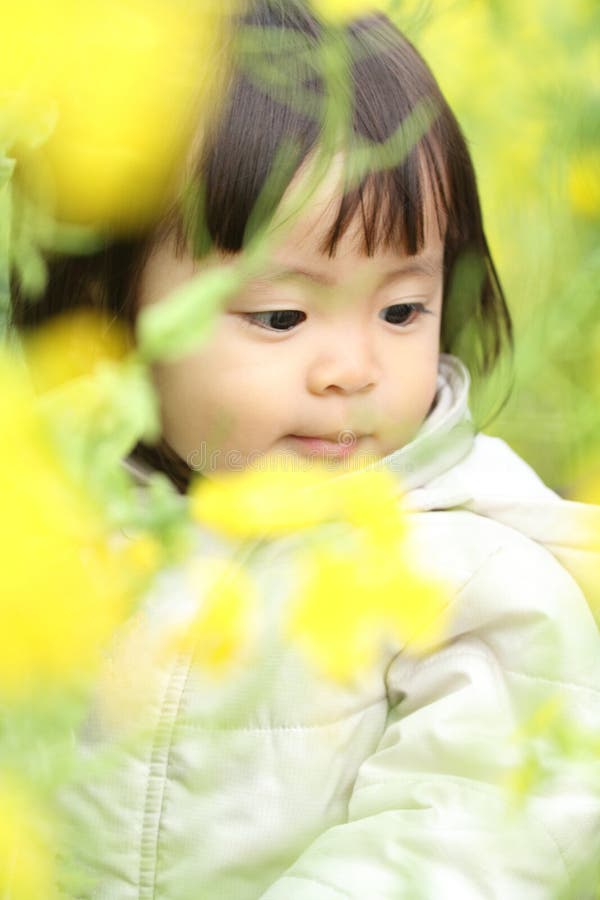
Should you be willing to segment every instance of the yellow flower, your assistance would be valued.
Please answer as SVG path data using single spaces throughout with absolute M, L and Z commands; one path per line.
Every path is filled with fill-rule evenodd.
M 337 477 L 334 471 L 315 464 L 310 468 L 296 472 L 277 468 L 277 460 L 271 460 L 266 471 L 247 469 L 240 473 L 228 472 L 197 481 L 190 492 L 190 508 L 193 518 L 200 523 L 233 537 L 275 537 L 337 519 L 368 527 L 380 534 L 386 534 L 389 528 L 401 528 L 402 518 L 400 510 L 397 485 L 392 475 L 385 471 L 369 470 L 354 473 L 350 476 Z
M 403 555 L 402 534 L 388 535 L 383 545 L 371 534 L 355 531 L 348 546 L 332 544 L 307 552 L 302 558 L 304 578 L 290 606 L 290 614 L 286 626 L 286 638 L 301 648 L 307 656 L 324 674 L 336 680 L 347 681 L 357 677 L 375 661 L 385 642 L 391 641 L 398 649 L 407 647 L 414 652 L 424 652 L 443 636 L 447 601 L 445 588 L 416 570 Z
M 57 317 L 46 324 L 44 328 L 25 338 L 24 351 L 34 388 L 40 393 L 53 390 L 72 380 L 93 374 L 101 363 L 122 361 L 131 345 L 124 329 L 92 310 L 75 310 Z
M 101 646 L 126 614 L 140 570 L 128 562 L 93 504 L 69 477 L 51 443 L 23 374 L 5 359 L 0 359 L 0 492 L 2 499 L 0 526 L 0 572 L 0 691 L 11 693 L 29 689 L 35 680 L 68 681 L 86 673 L 96 663 Z
M 134 569 L 141 573 L 152 574 L 158 571 L 163 560 L 163 552 L 155 537 L 147 534 L 139 534 L 124 546 L 121 558 Z
M 340 514 L 347 521 L 357 526 L 367 527 L 374 539 L 385 542 L 389 535 L 395 541 L 404 534 L 405 522 L 398 485 L 393 476 L 386 470 L 375 469 L 356 473 L 353 477 L 335 479 L 330 486 L 339 499 Z
M 96 453 L 106 461 L 111 458 L 117 463 L 140 438 L 153 439 L 159 431 L 159 417 L 156 399 L 149 377 L 133 350 L 130 337 L 123 326 L 89 309 L 65 313 L 45 325 L 42 329 L 22 341 L 24 356 L 33 386 L 40 397 L 40 409 L 57 444 L 73 459 L 77 456 L 82 476 L 89 469 L 91 454 Z
M 20 133 L 30 133 L 30 153 L 22 146 L 13 147 L 32 190 L 63 220 L 128 230 L 150 222 L 162 205 L 194 131 L 214 106 L 215 89 L 222 80 L 227 15 L 233 6 L 212 0 L 191 4 L 175 0 L 79 0 L 22 0 L 3 9 L 0 45 L 0 99 L 24 120 Z
M 304 581 L 299 591 L 299 595 L 291 605 L 285 636 L 293 645 L 298 646 L 312 664 L 328 677 L 337 681 L 348 681 L 355 674 L 369 668 L 373 662 L 381 634 L 368 610 L 369 596 L 360 590 L 366 586 L 359 584 L 359 575 L 346 554 L 316 551 L 313 556 L 304 559 Z
M 345 680 L 371 664 L 386 638 L 420 652 L 440 638 L 444 624 L 445 592 L 441 586 L 418 572 L 407 560 L 405 542 L 408 530 L 395 478 L 385 470 L 367 470 L 349 477 L 333 477 L 331 472 L 314 468 L 304 472 L 288 473 L 251 471 L 222 475 L 197 484 L 192 493 L 192 514 L 196 520 L 233 537 L 276 537 L 300 531 L 300 542 L 291 561 L 298 562 L 302 582 L 291 602 L 284 628 L 284 637 L 302 648 L 311 660 L 330 677 Z M 234 604 L 221 599 L 206 631 L 219 633 L 226 622 L 233 622 Z M 328 523 L 339 523 L 333 530 L 311 532 L 311 528 Z
M 233 561 L 203 558 L 197 560 L 190 566 L 189 577 L 200 599 L 200 607 L 192 622 L 181 630 L 175 644 L 179 649 L 193 652 L 196 663 L 201 667 L 217 675 L 223 675 L 239 664 L 247 662 L 255 645 L 258 625 L 258 613 L 256 589 L 250 576 Z
M 57 895 L 53 887 L 56 883 L 52 851 L 49 839 L 49 827 L 41 810 L 23 788 L 3 778 L 0 782 L 0 808 L 2 812 L 0 819 L 0 896 L 9 900 L 39 900 L 43 898 L 50 900 Z
M 299 472 L 277 471 L 275 462 L 268 472 L 248 469 L 240 473 L 226 473 L 213 476 L 209 479 L 197 481 L 190 492 L 190 510 L 194 519 L 200 523 L 233 537 L 257 537 L 282 535 L 326 521 L 334 515 L 336 500 L 327 489 L 332 480 L 331 475 L 317 467 Z
M 600 152 L 596 148 L 580 154 L 571 161 L 567 175 L 568 192 L 572 208 L 580 215 L 590 218 L 596 218 L 600 216 Z
M 253 661 L 260 624 L 255 586 L 249 575 L 232 561 L 201 556 L 189 564 L 187 575 L 196 602 L 193 606 L 169 607 L 163 616 L 160 606 L 149 610 L 142 605 L 119 630 L 110 644 L 110 653 L 100 672 L 98 696 L 98 716 L 106 733 L 137 734 L 149 727 L 164 674 L 180 654 L 191 657 L 195 666 L 214 679 L 227 679 Z

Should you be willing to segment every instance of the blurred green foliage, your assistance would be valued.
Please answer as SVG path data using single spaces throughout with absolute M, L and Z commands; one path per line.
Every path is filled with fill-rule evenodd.
M 438 0 L 416 2 L 398 0 L 394 17 L 427 59 L 466 134 L 478 174 L 486 230 L 514 320 L 516 345 L 513 390 L 505 409 L 487 430 L 507 439 L 553 488 L 581 500 L 588 496 L 588 482 L 600 475 L 600 4 L 595 0 Z

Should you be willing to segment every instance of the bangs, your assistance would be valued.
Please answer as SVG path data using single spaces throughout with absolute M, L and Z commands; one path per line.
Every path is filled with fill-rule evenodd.
M 256 231 L 267 226 L 298 170 L 319 147 L 326 128 L 323 118 L 328 112 L 325 83 L 318 70 L 321 37 L 318 24 L 304 7 L 291 3 L 294 15 L 283 16 L 284 4 L 261 3 L 240 24 L 238 63 L 220 119 L 204 143 L 194 167 L 185 204 L 169 216 L 161 235 L 175 232 L 177 248 L 200 258 L 212 250 L 225 254 L 239 253 Z M 335 95 L 343 98 L 351 116 L 336 148 L 351 160 L 356 151 L 373 160 L 362 179 L 347 180 L 336 216 L 321 250 L 330 256 L 352 223 L 360 222 L 363 250 L 368 256 L 385 247 L 413 255 L 423 247 L 427 210 L 433 210 L 440 235 L 457 223 L 449 219 L 451 209 L 461 219 L 461 211 L 451 199 L 452 187 L 451 171 L 443 150 L 457 125 L 424 61 L 410 44 L 384 16 L 372 15 L 350 25 L 345 36 L 349 57 L 347 77 L 336 76 Z
M 370 172 L 356 187 L 343 191 L 336 217 L 321 245 L 321 252 L 330 256 L 335 254 L 338 242 L 345 236 L 351 226 L 358 224 L 359 248 L 365 255 L 372 256 L 380 250 L 391 250 L 402 254 L 415 255 L 424 248 L 427 232 L 434 224 L 440 237 L 444 239 L 451 206 L 447 193 L 447 181 L 440 170 L 440 163 L 426 139 L 410 152 L 402 164 L 390 170 Z M 428 221 L 433 216 L 433 222 Z

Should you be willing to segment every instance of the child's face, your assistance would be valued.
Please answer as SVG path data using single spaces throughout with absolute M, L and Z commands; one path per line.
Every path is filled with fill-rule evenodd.
M 359 230 L 351 225 L 331 259 L 318 250 L 337 208 L 335 190 L 325 184 L 279 245 L 264 276 L 251 282 L 222 312 L 209 342 L 180 360 L 156 366 L 154 376 L 161 404 L 164 437 L 189 466 L 208 475 L 216 470 L 239 470 L 249 465 L 264 467 L 267 456 L 283 456 L 293 459 L 315 456 L 337 466 L 351 454 L 355 459 L 385 456 L 413 438 L 432 405 L 436 389 L 443 285 L 443 243 L 430 201 L 425 245 L 420 254 L 412 257 L 386 250 L 367 258 L 360 250 Z M 140 305 L 155 302 L 200 270 L 191 258 L 177 258 L 168 242 L 153 252 L 142 275 Z M 232 265 L 225 258 L 215 255 L 200 266 Z

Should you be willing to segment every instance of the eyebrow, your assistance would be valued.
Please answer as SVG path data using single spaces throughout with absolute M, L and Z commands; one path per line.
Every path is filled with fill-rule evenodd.
M 406 262 L 385 274 L 378 287 L 382 287 L 402 276 L 425 276 L 432 277 L 440 273 L 443 264 L 441 258 L 430 256 L 423 256 L 419 257 L 409 257 Z M 255 279 L 255 283 L 278 282 L 300 277 L 320 285 L 332 286 L 336 283 L 328 276 L 323 273 L 300 268 L 293 267 L 286 269 L 276 269 L 268 271 Z

